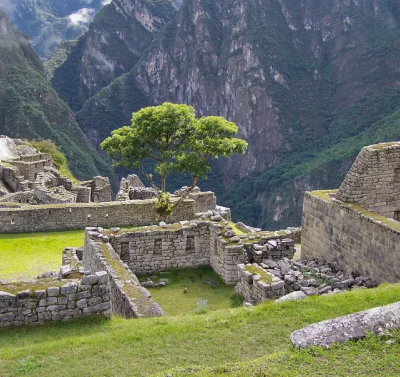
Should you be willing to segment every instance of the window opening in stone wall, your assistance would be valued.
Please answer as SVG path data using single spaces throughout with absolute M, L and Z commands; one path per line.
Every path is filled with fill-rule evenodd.
M 154 244 L 153 255 L 161 255 L 162 253 L 162 239 L 155 239 Z
M 394 220 L 396 221 L 400 221 L 400 211 L 395 211 L 394 214 Z
M 400 183 L 400 168 L 395 168 L 394 171 L 394 181 L 398 183 Z
M 187 236 L 186 248 L 186 252 L 189 253 L 191 253 L 195 251 L 195 237 L 193 236 Z
M 120 257 L 123 262 L 129 262 L 129 242 L 123 242 L 125 243 L 121 243 L 121 252 Z

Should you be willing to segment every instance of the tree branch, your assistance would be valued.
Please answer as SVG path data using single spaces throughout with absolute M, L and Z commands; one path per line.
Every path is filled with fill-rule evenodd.
M 152 177 L 151 175 L 146 173 L 144 170 L 143 165 L 141 165 L 140 168 L 140 170 L 143 175 L 148 181 L 153 188 L 158 191 L 160 191 L 160 190 L 154 183 L 152 179 Z

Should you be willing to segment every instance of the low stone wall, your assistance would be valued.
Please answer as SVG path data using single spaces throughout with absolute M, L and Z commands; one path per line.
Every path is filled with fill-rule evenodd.
M 0 209 L 0 231 L 4 233 L 33 232 L 60 231 L 64 230 L 81 229 L 90 226 L 112 227 L 117 225 L 122 226 L 142 226 L 157 223 L 159 217 L 154 208 L 156 203 L 153 199 L 146 201 L 110 202 L 104 203 L 66 204 L 62 204 L 35 206 L 28 206 L 16 209 L 4 208 Z M 190 220 L 195 218 L 195 204 L 193 200 L 187 200 L 178 207 L 168 219 L 169 222 L 177 222 L 183 220 Z
M 345 204 L 334 200 L 325 192 L 306 192 L 304 198 L 302 228 L 302 257 L 323 257 L 329 261 L 338 262 L 340 266 L 347 266 L 354 271 L 372 278 L 378 281 L 398 282 L 400 278 L 400 223 L 377 215 L 353 204 Z
M 133 273 L 137 274 L 150 273 L 157 271 L 175 268 L 192 267 L 210 264 L 210 231 L 208 222 L 195 222 L 188 226 L 180 226 L 178 223 L 171 228 L 161 228 L 151 231 L 145 229 L 131 232 L 123 233 L 120 235 L 112 236 L 110 240 L 111 244 L 123 262 L 127 263 Z M 179 229 L 174 228 L 178 225 Z
M 15 294 L 7 293 L 8 285 L 0 287 L 6 292 L 0 292 L 0 327 L 17 326 L 28 324 L 42 323 L 46 322 L 65 321 L 92 315 L 101 315 L 109 317 L 111 313 L 110 293 L 107 273 L 103 272 L 98 272 L 94 275 L 84 276 L 80 282 L 72 281 L 61 286 L 52 286 L 56 282 L 49 282 L 49 286 L 44 289 L 31 291 L 29 290 L 22 291 Z
M 112 307 L 112 313 L 126 318 L 147 317 L 161 316 L 165 314 L 162 309 L 152 298 L 148 290 L 140 286 L 139 282 L 135 275 L 130 271 L 128 266 L 123 263 L 108 242 L 108 238 L 101 233 L 102 229 L 89 228 L 86 233 L 84 250 L 83 251 L 83 264 L 86 271 L 106 271 L 110 280 L 110 288 Z
M 235 288 L 237 293 L 244 297 L 245 301 L 254 304 L 270 299 L 276 299 L 286 295 L 284 282 L 270 273 L 259 264 L 254 263 L 255 264 L 238 264 L 238 271 L 239 281 Z M 261 274 L 264 274 L 269 277 L 268 281 L 263 280 Z M 251 272 L 246 269 L 251 268 Z

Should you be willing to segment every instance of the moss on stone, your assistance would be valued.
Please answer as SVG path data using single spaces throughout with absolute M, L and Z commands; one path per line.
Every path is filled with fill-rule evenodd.
M 367 148 L 373 149 L 376 150 L 388 148 L 396 145 L 400 147 L 400 143 L 398 142 L 388 142 L 386 143 L 382 143 L 368 146 Z
M 315 196 L 327 202 L 331 202 L 331 198 L 329 194 L 336 194 L 338 190 L 317 190 L 311 192 L 311 195 Z
M 264 283 L 271 284 L 272 282 L 272 276 L 271 276 L 265 272 L 262 268 L 257 266 L 251 265 L 252 266 L 247 266 L 245 267 L 245 271 L 252 273 L 254 275 L 260 275 L 261 277 L 261 281 L 266 282 Z
M 346 207 L 351 209 L 360 213 L 366 217 L 372 218 L 372 219 L 385 225 L 397 231 L 400 231 L 400 222 L 397 221 L 393 219 L 387 218 L 374 212 L 372 212 L 361 206 L 355 203 L 346 203 Z
M 0 291 L 6 292 L 14 295 L 20 292 L 29 290 L 32 296 L 35 291 L 45 290 L 49 287 L 60 287 L 74 280 L 65 280 L 59 281 L 61 280 L 43 279 L 39 279 L 31 282 L 14 282 L 3 285 L 0 286 Z

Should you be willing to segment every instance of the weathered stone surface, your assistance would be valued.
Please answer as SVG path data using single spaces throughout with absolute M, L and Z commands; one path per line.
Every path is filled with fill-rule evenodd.
M 302 300 L 306 298 L 307 298 L 307 296 L 304 292 L 300 291 L 294 291 L 276 300 L 275 302 L 279 303 L 284 302 L 296 300 Z
M 300 330 L 294 332 L 289 336 L 294 346 L 302 348 L 310 346 L 328 346 L 334 343 L 339 343 L 349 340 L 362 338 L 371 332 L 375 334 L 382 333 L 388 329 L 395 329 L 400 328 L 400 302 L 397 303 L 364 311 L 330 320 L 325 321 L 308 326 Z
M 55 297 L 59 295 L 60 293 L 60 288 L 56 287 L 50 287 L 48 288 L 47 289 L 47 295 L 50 297 Z
M 318 295 L 318 289 L 314 287 L 301 287 L 301 291 L 307 295 L 308 296 L 314 295 Z

